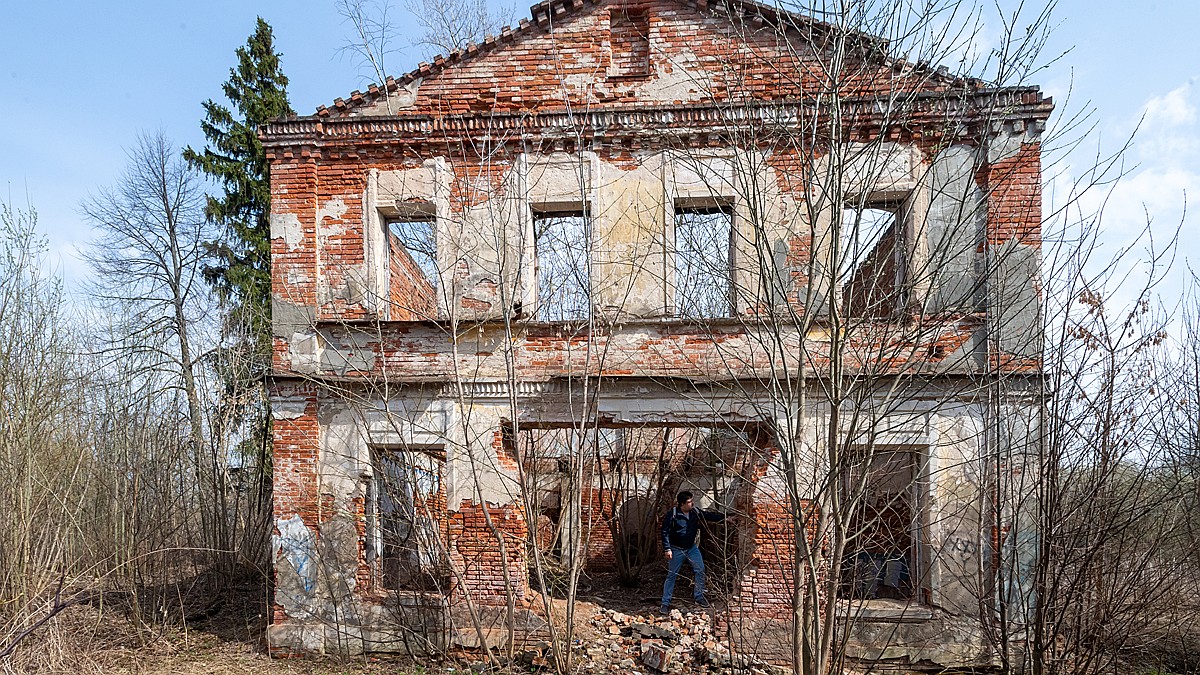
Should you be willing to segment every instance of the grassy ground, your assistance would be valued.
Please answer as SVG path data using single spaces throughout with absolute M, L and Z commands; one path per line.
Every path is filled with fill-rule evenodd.
M 331 658 L 275 659 L 267 654 L 261 641 L 261 631 L 244 639 L 231 639 L 227 630 L 207 630 L 200 628 L 157 627 L 139 628 L 124 617 L 105 615 L 94 607 L 75 607 L 59 615 L 55 622 L 24 641 L 11 657 L 0 664 L 0 673 L 20 673 L 75 674 L 106 673 L 140 675 L 293 675 L 408 675 L 465 672 L 468 668 L 444 664 L 420 664 L 409 661 L 371 659 L 337 660 Z

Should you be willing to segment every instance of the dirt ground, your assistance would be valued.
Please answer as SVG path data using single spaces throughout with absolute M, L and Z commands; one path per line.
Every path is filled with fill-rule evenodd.
M 337 660 L 332 658 L 286 659 L 270 658 L 262 642 L 261 624 L 257 619 L 238 629 L 225 623 L 204 627 L 149 626 L 140 628 L 124 617 L 103 613 L 92 606 L 79 606 L 63 612 L 49 625 L 23 642 L 10 658 L 0 663 L 0 673 L 92 674 L 169 675 L 369 675 L 386 673 L 396 675 L 468 672 L 466 665 L 436 664 L 418 664 L 411 661 L 371 659 Z
M 406 658 L 364 657 L 338 659 L 334 657 L 272 658 L 265 649 L 266 592 L 261 583 L 251 582 L 225 595 L 214 605 L 190 598 L 184 587 L 196 598 L 204 598 L 203 583 L 194 580 L 168 589 L 165 596 L 185 598 L 183 603 L 168 603 L 173 613 L 142 622 L 133 619 L 128 603 L 88 604 L 71 607 L 21 642 L 13 655 L 0 661 L 0 675 L 35 673 L 108 673 L 150 675 L 226 675 L 241 674 L 368 675 L 376 673 L 403 675 L 486 672 L 480 655 L 464 651 L 447 660 L 418 662 Z M 610 578 L 586 580 L 575 603 L 576 628 L 572 641 L 580 654 L 602 641 L 615 639 L 597 620 L 604 611 L 656 617 L 661 578 L 652 578 L 638 588 L 623 588 Z M 566 600 L 552 599 L 554 622 L 561 631 L 566 614 Z M 515 664 L 498 672 L 529 672 L 529 664 Z M 641 664 L 621 669 L 627 674 L 647 671 Z M 691 597 L 685 581 L 678 594 L 682 598 Z M 601 666 L 617 666 L 627 655 L 623 654 L 612 663 Z M 153 598 L 149 595 L 144 601 L 152 607 Z

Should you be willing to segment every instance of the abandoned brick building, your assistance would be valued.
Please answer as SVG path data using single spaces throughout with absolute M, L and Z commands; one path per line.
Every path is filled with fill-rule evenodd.
M 837 649 L 850 659 L 943 667 L 994 665 L 1005 631 L 1033 602 L 1026 578 L 1032 487 L 1022 482 L 1022 464 L 1037 451 L 1041 138 L 1052 104 L 1035 88 L 997 87 L 889 56 L 883 40 L 743 0 L 549 0 L 532 7 L 532 20 L 307 116 L 277 121 L 262 131 L 271 173 L 275 563 L 276 585 L 270 642 L 276 650 L 317 652 L 412 651 L 547 632 L 546 616 L 573 577 L 637 585 L 652 596 L 663 578 L 656 524 L 679 488 L 694 490 L 702 504 L 739 516 L 703 537 L 713 568 L 714 616 L 735 650 L 786 663 L 797 635 L 838 624 Z

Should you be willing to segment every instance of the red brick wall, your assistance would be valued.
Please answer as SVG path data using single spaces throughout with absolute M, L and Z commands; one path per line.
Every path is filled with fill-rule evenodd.
M 746 325 L 702 326 L 653 324 L 642 326 L 597 327 L 594 333 L 578 330 L 569 337 L 552 328 L 532 328 L 518 336 L 513 346 L 519 377 L 534 380 L 568 376 L 723 377 L 768 377 L 785 362 L 795 369 L 801 335 L 784 330 L 785 353 L 775 355 L 774 367 L 769 354 L 758 347 L 769 337 Z M 462 341 L 456 353 L 440 330 L 404 324 L 385 324 L 380 328 L 382 339 L 365 345 L 376 356 L 374 373 L 452 378 L 458 373 L 471 373 L 473 378 L 507 378 L 503 354 Z M 919 344 L 890 325 L 880 328 L 880 345 L 861 345 L 847 352 L 847 360 L 866 354 L 896 354 L 896 360 L 891 365 L 895 372 L 913 372 L 916 368 L 934 366 L 952 353 L 938 346 L 966 340 L 980 325 L 976 317 L 942 319 L 927 318 Z M 806 346 L 810 366 L 823 364 L 828 344 L 810 340 Z M 333 326 L 328 333 L 336 340 L 342 332 Z M 869 337 L 869 326 L 862 326 L 860 333 Z
M 402 244 L 389 233 L 388 238 L 390 278 L 389 300 L 390 304 L 389 318 L 396 321 L 427 320 L 437 317 L 437 300 L 435 288 Z
M 320 302 L 318 317 L 324 320 L 367 318 L 369 312 L 352 291 L 370 271 L 365 269 L 362 202 L 369 169 L 386 171 L 410 166 L 413 160 L 396 158 L 398 150 L 384 145 L 362 145 L 347 153 L 331 148 L 300 163 L 284 154 L 273 157 L 274 214 L 295 216 L 301 224 L 304 239 L 294 248 L 277 238 L 273 240 L 274 271 L 273 290 L 279 298 L 310 308 Z M 988 243 L 994 244 L 1014 237 L 1027 245 L 1040 246 L 1040 144 L 1028 142 L 1013 156 L 982 169 L 978 181 L 988 192 Z M 483 157 L 447 139 L 449 147 L 432 144 L 405 148 L 403 152 L 449 154 L 454 175 L 447 217 L 452 219 L 485 200 L 504 194 L 501 179 L 518 152 L 532 148 L 500 146 Z M 409 259 L 393 252 L 390 294 L 394 320 L 422 319 L 435 313 L 434 292 Z M 759 144 L 769 157 L 781 189 L 790 195 L 802 212 L 811 157 L 789 143 L 760 138 Z M 806 232 L 789 239 L 785 256 L 788 298 L 801 313 L 812 241 Z M 631 154 L 628 149 L 608 145 L 596 150 L 602 161 L 639 163 L 652 155 L 655 148 L 648 146 Z M 486 275 L 479 281 L 480 297 L 494 297 L 497 279 Z M 484 312 L 492 308 L 487 301 L 464 297 L 463 308 Z M 903 138 L 931 151 L 935 140 L 906 133 Z M 461 262 L 449 272 L 460 283 L 470 271 Z M 319 208 L 322 215 L 320 226 L 313 226 Z M 759 313 L 764 307 L 750 307 L 749 313 Z M 281 344 L 279 357 L 287 352 Z
M 580 520 L 584 534 L 585 560 L 586 569 L 593 572 L 612 571 L 616 566 L 616 551 L 613 535 L 613 521 L 615 505 L 621 500 L 621 491 L 591 487 L 583 487 L 580 497 Z
M 294 215 L 300 223 L 304 238 L 294 249 L 278 238 L 273 240 L 273 292 L 282 300 L 313 308 L 320 301 L 318 316 L 323 320 L 367 318 L 368 310 L 353 292 L 371 272 L 365 269 L 362 202 L 367 172 L 372 168 L 390 170 L 401 166 L 380 147 L 363 147 L 360 154 L 349 158 L 336 154 L 320 158 L 320 165 L 283 163 L 275 165 L 273 189 L 278 195 L 272 211 L 278 216 Z M 1038 144 L 1026 144 L 1017 155 L 983 170 L 979 179 L 988 191 L 988 242 L 993 244 L 1014 237 L 1024 244 L 1040 246 L 1040 161 Z M 436 315 L 434 291 L 408 257 L 393 251 L 390 256 L 392 320 L 414 320 Z M 500 193 L 492 193 L 508 161 L 490 157 L 485 161 L 468 155 L 455 158 L 450 219 L 470 206 Z M 805 233 L 790 239 L 785 254 L 788 298 L 801 313 L 812 241 Z M 794 154 L 790 157 L 772 157 L 778 177 L 803 210 L 804 185 L 795 174 L 803 174 L 805 161 Z M 560 345 L 549 342 L 543 348 L 547 357 L 529 359 L 529 368 L 553 367 L 561 362 Z M 482 298 L 494 296 L 496 279 L 486 276 L 479 281 Z M 487 302 L 464 297 L 464 308 L 479 311 L 492 309 Z M 606 161 L 612 161 L 626 151 L 608 148 L 597 153 Z M 469 271 L 460 263 L 449 273 L 460 283 Z M 278 344 L 277 365 L 285 365 L 286 345 Z M 319 207 L 323 215 L 319 228 L 313 225 Z M 442 152 L 446 149 L 429 148 L 429 152 Z M 530 341 L 530 351 L 540 348 Z M 764 147 L 774 156 L 776 148 Z M 752 307 L 751 314 L 764 308 Z
M 308 385 L 276 385 L 271 388 L 271 399 L 286 397 L 293 399 L 302 398 L 305 402 L 303 413 L 298 417 L 273 420 L 273 513 L 276 520 L 299 516 L 307 527 L 314 530 L 319 524 L 320 504 L 317 486 L 317 465 L 319 453 L 319 427 L 317 419 L 316 388 Z M 277 603 L 273 609 L 274 623 L 286 620 L 284 609 Z
M 319 251 L 317 272 L 321 283 L 333 292 L 333 297 L 319 298 L 318 319 L 355 319 L 367 316 L 363 304 L 335 291 L 348 288 L 352 268 L 364 266 L 365 260 L 363 198 L 367 180 L 367 167 L 353 162 L 323 162 L 320 167 L 317 189 L 318 214 L 323 214 L 317 228 L 317 247 Z
M 462 601 L 468 598 L 481 605 L 503 605 L 511 595 L 518 604 L 524 603 L 529 596 L 528 583 L 528 569 L 525 547 L 528 535 L 527 526 L 520 508 L 514 505 L 496 506 L 463 501 L 458 510 L 450 514 L 449 523 L 450 556 L 451 564 L 461 575 L 461 579 L 452 578 L 451 602 Z M 505 585 L 505 567 L 511 585 Z M 490 516 L 492 525 L 487 524 Z
M 816 504 L 808 500 L 791 501 L 779 483 L 780 476 L 767 477 L 772 462 L 778 462 L 778 450 L 769 439 L 768 432 L 760 430 L 750 436 L 759 453 L 753 468 L 753 480 L 745 485 L 736 500 L 738 511 L 749 516 L 739 521 L 742 565 L 745 570 L 734 590 L 729 606 L 731 622 L 739 618 L 776 619 L 790 616 L 793 599 L 795 565 L 797 560 L 796 531 L 797 521 L 801 519 L 809 545 L 816 540 L 817 532 Z
M 1022 143 L 1019 150 L 1011 156 L 990 164 L 984 173 L 988 194 L 987 240 L 983 245 L 994 252 L 1010 241 L 1033 248 L 1041 248 L 1041 218 L 1042 184 L 1040 165 L 1040 143 Z M 1033 371 L 1041 368 L 1041 359 L 1003 353 L 990 354 L 991 367 L 1007 371 Z
M 1041 219 L 1042 183 L 1040 165 L 1040 143 L 1023 143 L 1017 153 L 988 166 L 985 179 L 988 191 L 988 245 L 995 246 L 1014 239 L 1025 245 L 1041 246 Z
M 276 300 L 303 307 L 312 307 L 316 305 L 317 290 L 316 261 L 317 255 L 315 227 L 317 166 L 312 157 L 296 158 L 286 154 L 274 158 L 270 167 L 271 189 L 271 211 L 273 219 L 286 220 L 290 215 L 296 219 L 300 235 L 294 246 L 284 237 L 278 237 L 272 232 L 271 248 L 272 262 L 272 293 Z M 276 369 L 288 366 L 286 339 L 275 338 L 273 348 L 273 365 Z
M 274 514 L 276 518 L 286 518 L 298 513 L 310 529 L 318 524 L 318 513 L 317 468 L 319 453 L 319 430 L 315 387 L 310 385 L 274 386 L 271 393 L 272 398 L 287 397 L 303 397 L 306 401 L 305 413 L 293 419 L 276 419 L 273 423 Z
M 777 28 L 723 12 L 714 12 L 671 0 L 645 0 L 629 5 L 579 3 L 572 15 L 557 14 L 551 21 L 509 33 L 463 60 L 436 61 L 434 69 L 426 69 L 413 106 L 404 112 L 442 115 L 489 111 L 547 110 L 571 105 L 596 105 L 645 102 L 672 103 L 707 100 L 800 98 L 813 92 L 825 78 L 821 59 L 813 58 L 806 45 L 820 34 L 790 31 L 785 39 Z M 848 63 L 841 74 L 844 96 L 864 95 L 886 88 L 925 91 L 944 89 L 946 80 L 922 68 L 899 68 L 862 61 Z M 612 12 L 621 10 L 647 14 L 650 44 L 646 77 L 622 75 L 609 78 L 614 46 L 623 43 L 610 37 Z M 674 78 L 673 96 L 643 85 L 658 78 Z M 588 88 L 577 83 L 598 78 L 605 86 Z M 627 60 L 629 55 L 616 54 L 617 63 Z M 324 112 L 338 115 L 337 106 Z
M 795 43 L 785 45 L 771 27 L 744 31 L 739 18 L 713 17 L 697 6 L 666 0 L 647 0 L 631 7 L 646 14 L 652 44 L 646 77 L 607 77 L 613 61 L 609 7 L 583 3 L 569 21 L 563 16 L 505 38 L 499 48 L 427 76 L 417 90 L 415 103 L 398 117 L 562 110 L 567 101 L 596 109 L 607 105 L 705 103 L 742 98 L 762 101 L 803 98 L 823 76 L 815 61 L 797 61 Z M 508 144 L 474 144 L 489 133 L 484 115 L 474 138 L 442 136 L 406 137 L 317 138 L 270 146 L 273 216 L 280 221 L 294 216 L 299 230 L 272 239 L 272 286 L 276 300 L 312 310 L 322 322 L 369 318 L 365 299 L 353 296 L 365 271 L 363 202 L 369 171 L 411 168 L 427 157 L 448 156 L 455 177 L 450 192 L 450 218 L 500 193 L 502 176 L 519 152 L 595 150 L 603 160 L 628 169 L 677 141 L 662 137 L 602 138 L 594 146 L 588 138 L 521 137 Z M 521 334 L 514 346 L 518 378 L 532 380 L 585 376 L 673 378 L 764 377 L 795 370 L 802 350 L 814 369 L 825 364 L 824 343 L 789 334 L 776 359 L 793 359 L 785 369 L 770 360 L 752 326 L 632 325 L 586 332 L 534 326 Z M 528 597 L 526 553 L 528 526 L 519 505 L 478 504 L 466 501 L 444 519 L 451 563 L 460 574 L 452 595 L 485 604 L 503 604 L 510 594 L 522 602 Z M 773 618 L 790 608 L 795 541 L 789 504 L 765 498 L 749 503 L 749 566 L 731 605 L 732 616 Z M 465 342 L 453 350 L 443 330 L 407 323 L 385 323 L 379 340 L 366 346 L 376 355 L 373 374 L 394 377 L 507 379 L 509 372 L 503 356 Z M 275 514 L 281 518 L 297 513 L 315 529 L 321 504 L 317 491 L 318 429 L 314 386 L 276 386 L 272 396 L 302 396 L 308 404 L 300 417 L 275 422 Z M 989 192 L 986 246 L 1014 239 L 1028 246 L 1040 246 L 1040 146 L 1030 142 L 1015 155 L 983 169 L 978 180 Z M 420 284 L 411 259 L 394 249 L 390 255 L 392 319 L 402 322 L 432 314 L 432 288 Z M 811 149 L 760 134 L 754 141 L 777 171 L 778 187 L 800 204 L 805 196 Z M 901 345 L 926 365 L 936 365 L 980 327 L 970 316 L 924 321 L 923 344 Z M 612 565 L 612 496 L 588 489 L 583 497 L 590 566 Z M 867 93 L 887 88 L 939 88 L 925 76 L 869 66 L 850 76 L 846 93 Z M 864 142 L 883 134 L 934 148 L 946 120 L 926 118 L 903 129 L 855 128 L 850 137 Z M 813 242 L 801 236 L 788 242 L 789 299 L 798 305 Z M 517 470 L 517 459 L 498 431 L 493 443 L 502 470 Z M 722 148 L 726 137 L 705 133 L 678 142 L 689 148 Z M 275 338 L 274 368 L 286 376 L 290 367 L 287 338 Z M 331 324 L 326 334 L 336 341 L 342 330 Z M 468 271 L 460 264 L 453 273 L 460 280 Z M 912 363 L 899 361 L 895 370 L 912 369 Z M 851 353 L 878 354 L 880 350 L 862 348 Z M 360 499 L 351 505 L 362 522 Z

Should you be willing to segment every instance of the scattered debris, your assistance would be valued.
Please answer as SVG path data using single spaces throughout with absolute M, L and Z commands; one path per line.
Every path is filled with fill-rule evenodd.
M 728 673 L 731 661 L 727 644 L 716 632 L 712 615 L 706 612 L 682 612 L 674 609 L 668 617 L 656 614 L 634 615 L 601 608 L 590 618 L 590 625 L 598 636 L 595 640 L 575 645 L 574 663 L 581 672 L 662 673 Z

